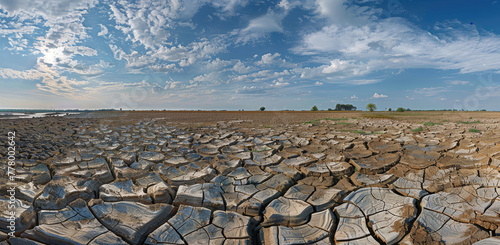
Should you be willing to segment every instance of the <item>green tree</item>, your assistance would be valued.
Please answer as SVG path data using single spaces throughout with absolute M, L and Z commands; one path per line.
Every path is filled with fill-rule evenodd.
M 265 111 L 266 108 L 265 107 L 261 107 L 260 110 L 261 111 Z
M 311 110 L 312 111 L 318 111 L 318 109 L 316 105 L 314 105 Z
M 368 103 L 370 104 L 367 104 L 366 109 L 370 111 L 371 112 L 372 112 L 377 109 L 376 105 L 372 103 Z
M 356 110 L 356 107 L 351 104 L 346 104 L 348 105 L 343 105 L 345 106 L 345 110 L 350 110 L 348 111 L 355 110 Z
M 328 108 L 328 111 L 333 111 L 333 109 L 332 108 Z
M 391 110 L 392 112 L 392 108 L 388 108 L 389 113 Z
M 395 111 L 399 112 L 403 112 L 406 110 L 404 108 L 400 107 Z
M 358 109 L 354 106 L 350 104 L 337 104 L 335 108 L 336 111 L 348 111 L 355 110 Z

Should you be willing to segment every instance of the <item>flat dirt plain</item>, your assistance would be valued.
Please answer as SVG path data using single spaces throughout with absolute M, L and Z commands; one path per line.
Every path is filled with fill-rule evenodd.
M 66 118 L 48 118 L 1 120 L 0 167 L 2 196 L 0 202 L 0 244 L 282 244 L 500 244 L 500 144 L 500 112 L 293 112 L 159 111 L 88 112 Z M 16 156 L 15 177 L 8 175 L 8 131 L 16 131 Z M 8 237 L 12 230 L 16 237 Z

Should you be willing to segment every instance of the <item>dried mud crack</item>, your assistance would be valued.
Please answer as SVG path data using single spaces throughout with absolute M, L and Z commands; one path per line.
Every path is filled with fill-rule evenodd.
M 500 140 L 497 120 L 485 119 L 475 126 L 481 133 L 469 132 L 466 124 L 450 122 L 428 126 L 419 123 L 380 119 L 347 118 L 340 125 L 334 120 L 315 120 L 314 124 L 293 123 L 285 125 L 260 126 L 241 119 L 193 126 L 156 119 L 143 120 L 45 118 L 34 120 L 1 120 L 3 131 L 16 130 L 18 137 L 16 176 L 13 186 L 7 179 L 6 142 L 0 144 L 2 194 L 15 185 L 15 237 L 7 236 L 9 195 L 0 196 L 0 205 L 4 214 L 0 219 L 0 244 L 316 244 L 497 244 L 500 231 Z M 411 128 L 424 127 L 423 131 L 413 132 Z

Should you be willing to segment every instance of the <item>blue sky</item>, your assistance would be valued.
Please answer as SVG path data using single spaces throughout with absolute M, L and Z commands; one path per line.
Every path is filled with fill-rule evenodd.
M 309 109 L 315 104 L 321 109 L 334 108 L 336 103 L 349 103 L 363 110 L 367 103 L 375 103 L 379 109 L 403 107 L 417 109 L 435 109 L 498 110 L 500 95 L 500 2 L 485 0 L 476 1 L 456 0 L 452 1 L 344 0 L 289 0 L 267 1 L 232 0 L 103 1 L 93 0 L 0 0 L 0 108 L 16 108 L 92 109 L 107 108 L 144 109 L 200 109 L 255 110 L 263 106 L 270 110 Z

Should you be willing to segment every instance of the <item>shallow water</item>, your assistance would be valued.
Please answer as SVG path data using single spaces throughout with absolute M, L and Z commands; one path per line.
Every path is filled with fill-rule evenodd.
M 62 112 L 49 112 L 33 113 L 13 112 L 0 112 L 0 119 L 21 119 L 32 118 L 53 117 L 60 117 L 70 115 L 80 114 L 81 113 L 69 112 L 70 113 Z

